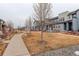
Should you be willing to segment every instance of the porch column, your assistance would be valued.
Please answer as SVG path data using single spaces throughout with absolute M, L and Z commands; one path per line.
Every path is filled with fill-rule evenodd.
M 78 20 L 74 18 L 73 17 L 72 24 L 73 31 L 78 31 Z
M 69 25 L 67 21 L 66 26 L 66 27 L 67 32 L 69 29 Z
M 44 27 L 44 31 L 46 31 L 46 24 Z
M 48 26 L 48 32 L 49 30 L 49 24 Z

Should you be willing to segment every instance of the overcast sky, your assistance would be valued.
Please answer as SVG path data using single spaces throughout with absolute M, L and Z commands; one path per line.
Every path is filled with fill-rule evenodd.
M 30 3 L 25 3 L 27 4 L 18 3 L 14 4 L 16 3 L 9 4 L 11 3 L 8 4 L 4 3 L 5 4 L 0 4 L 0 18 L 6 21 L 9 20 L 11 20 L 14 24 L 16 26 L 24 26 L 25 21 L 28 17 L 33 15 L 32 11 L 33 11 L 32 5 L 34 4 Z M 79 9 L 79 4 L 73 4 L 69 3 L 71 4 L 66 3 L 62 4 L 63 3 L 52 3 L 53 7 L 52 12 L 53 10 L 53 13 L 52 17 L 56 16 L 60 13 L 66 11 L 70 11 L 70 12 L 75 10 L 78 9 Z
M 7 20 L 11 20 L 14 24 L 16 26 L 23 26 L 25 21 L 25 19 L 27 19 L 31 14 L 32 16 L 32 4 L 16 4 L 12 3 L 14 4 L 0 4 L 0 18 L 7 21 Z

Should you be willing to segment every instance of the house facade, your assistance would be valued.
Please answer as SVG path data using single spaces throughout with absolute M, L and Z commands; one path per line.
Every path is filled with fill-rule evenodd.
M 78 32 L 79 30 L 79 9 L 72 12 L 68 12 L 70 11 L 63 12 L 59 14 L 58 15 L 58 16 L 50 19 L 46 19 L 44 22 L 44 26 L 43 29 L 44 31 L 57 32 L 64 32 L 71 31 Z M 39 21 L 34 21 L 37 22 L 33 24 L 35 24 L 34 29 L 35 29 L 39 30 L 40 28 Z
M 42 30 L 41 29 L 41 24 L 42 22 L 43 30 L 44 31 L 51 31 L 52 29 L 51 30 L 52 26 L 52 23 L 50 19 L 50 21 L 47 19 L 41 21 L 40 20 L 36 20 L 34 21 L 33 30 L 38 31 Z
M 0 19 L 0 38 L 4 38 L 10 35 L 12 31 L 10 31 L 10 29 L 7 24 L 4 20 Z
M 48 20 L 50 21 L 50 24 L 53 25 L 48 27 L 52 29 L 51 31 L 54 32 L 61 32 L 72 31 L 76 32 L 79 31 L 79 10 L 75 10 L 77 11 L 69 12 L 67 11 L 59 14 L 58 16 Z M 51 22 L 52 22 L 52 23 L 51 24 Z M 49 25 L 49 24 L 48 23 L 48 25 Z

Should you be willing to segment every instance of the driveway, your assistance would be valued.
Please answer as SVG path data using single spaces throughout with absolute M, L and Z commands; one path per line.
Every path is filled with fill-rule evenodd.
M 22 38 L 21 37 L 23 33 L 19 33 L 21 34 L 15 34 L 8 45 L 5 51 L 4 52 L 3 56 L 29 56 L 30 55 L 24 43 Z

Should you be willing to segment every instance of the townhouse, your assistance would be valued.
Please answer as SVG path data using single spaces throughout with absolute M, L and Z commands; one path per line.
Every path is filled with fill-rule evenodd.
M 52 26 L 49 26 L 49 23 L 48 26 L 47 26 L 49 29 L 50 30 L 50 27 L 52 32 L 66 32 L 66 31 L 74 31 L 74 32 L 78 32 L 79 31 L 79 9 L 75 11 L 72 12 L 69 12 L 69 11 L 64 12 L 59 14 L 59 13 L 57 17 L 54 17 L 55 18 L 49 19 L 50 25 L 52 25 Z M 49 26 L 49 27 L 48 26 Z
M 7 24 L 4 20 L 0 19 L 0 38 L 5 38 L 5 37 L 10 35 L 11 32 L 10 29 Z
M 64 12 L 63 12 L 59 14 L 58 15 L 58 16 L 50 19 L 46 19 L 44 22 L 44 25 L 43 30 L 47 31 L 56 32 L 64 32 L 71 31 L 78 32 L 79 30 L 79 9 L 76 10 L 71 12 L 68 11 Z M 39 29 L 41 25 L 40 25 L 39 21 L 35 21 L 34 25 L 35 23 L 34 29 Z

